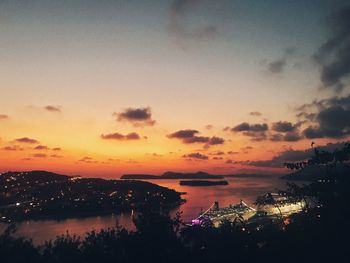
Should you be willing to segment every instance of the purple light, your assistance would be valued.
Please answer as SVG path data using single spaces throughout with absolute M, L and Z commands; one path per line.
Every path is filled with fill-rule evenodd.
M 198 219 L 195 219 L 191 221 L 192 223 L 192 225 L 201 225 L 202 224 L 202 220 Z

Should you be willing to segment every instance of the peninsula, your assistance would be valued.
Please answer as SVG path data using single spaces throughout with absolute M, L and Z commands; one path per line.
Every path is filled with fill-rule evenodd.
M 148 182 L 127 180 L 106 180 L 98 178 L 89 178 L 75 177 L 58 174 L 45 171 L 31 171 L 27 172 L 9 172 L 0 174 L 0 220 L 5 222 L 20 221 L 25 219 L 58 218 L 105 214 L 108 213 L 119 213 L 125 211 L 138 210 L 150 203 L 155 207 L 170 209 L 179 205 L 185 200 L 181 200 L 181 194 L 174 190 L 159 186 Z

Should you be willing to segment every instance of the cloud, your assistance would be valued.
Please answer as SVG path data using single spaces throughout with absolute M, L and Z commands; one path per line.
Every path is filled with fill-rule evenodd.
M 120 133 L 116 132 L 118 133 L 105 134 L 102 134 L 101 137 L 102 139 L 111 140 L 137 140 L 141 139 L 140 135 L 138 133 L 132 132 L 128 134 L 124 135 Z
M 43 108 L 46 110 L 52 112 L 61 112 L 61 108 L 60 106 L 56 106 L 48 105 Z
M 152 120 L 152 115 L 150 106 L 145 108 L 129 108 L 122 112 L 118 113 L 113 113 L 113 116 L 117 117 L 117 121 L 124 121 L 132 123 L 133 125 L 137 127 L 148 126 L 152 126 L 157 122 L 154 120 Z
M 0 149 L 7 151 L 23 151 L 24 149 L 19 146 L 15 145 L 13 146 L 6 146 Z
M 251 137 L 251 140 L 254 141 L 260 141 L 265 140 L 267 139 L 267 135 L 266 133 L 268 130 L 268 126 L 266 123 L 260 124 L 250 124 L 246 122 L 244 122 L 240 124 L 232 128 L 231 127 L 231 131 L 236 132 L 243 132 L 241 133 L 245 136 Z
M 98 161 L 95 161 L 92 157 L 86 156 L 82 158 L 78 161 L 80 162 L 89 163 L 98 163 Z
M 303 122 L 299 122 L 295 124 L 285 121 L 280 121 L 272 124 L 272 130 L 279 133 L 273 134 L 269 137 L 271 141 L 279 141 L 294 142 L 303 139 L 303 136 L 300 135 L 299 132 L 298 128 L 302 125 Z
M 0 114 L 0 120 L 4 120 L 9 118 L 8 115 L 2 114 Z
M 293 162 L 302 161 L 307 159 L 313 156 L 313 149 L 299 150 L 294 150 L 291 148 L 281 152 L 275 156 L 271 159 L 267 160 L 251 161 L 246 162 L 245 164 L 258 167 L 265 167 L 280 168 L 284 167 L 284 163 L 287 162 Z M 345 144 L 343 143 L 334 143 L 336 144 L 329 143 L 329 144 L 318 147 L 321 150 L 329 150 L 327 151 L 338 149 L 336 148 L 341 148 Z
M 278 74 L 283 72 L 285 67 L 286 67 L 287 63 L 286 58 L 282 58 L 268 63 L 267 68 L 268 71 L 273 74 Z
M 266 123 L 260 124 L 250 124 L 246 122 L 244 122 L 232 128 L 231 130 L 235 132 L 246 132 L 244 131 L 251 132 L 264 132 L 268 130 L 268 126 Z
M 252 166 L 261 167 L 267 167 L 280 168 L 284 167 L 284 163 L 287 162 L 301 161 L 311 157 L 312 153 L 312 150 L 296 150 L 290 149 L 283 152 L 282 152 L 271 159 L 267 160 L 250 161 L 245 164 L 247 164 Z
M 346 136 L 350 135 L 350 109 L 345 109 L 341 107 L 331 107 L 327 109 L 320 111 L 317 116 L 318 126 L 310 126 L 303 131 L 303 134 L 308 138 L 321 138 L 325 137 L 336 138 L 342 138 Z
M 161 154 L 155 153 L 150 154 L 154 157 L 161 157 L 164 155 Z
M 56 148 L 52 148 L 52 151 L 59 151 L 63 150 L 59 147 L 54 147 Z
M 227 159 L 225 163 L 228 164 L 234 164 L 235 163 L 234 160 L 230 159 L 228 159 L 228 161 Z
M 173 139 L 171 138 L 180 139 L 184 144 L 201 143 L 205 144 L 205 148 L 207 148 L 212 145 L 215 145 L 224 144 L 225 140 L 223 138 L 214 136 L 210 137 L 204 136 L 198 136 L 195 134 L 199 134 L 199 131 L 190 129 L 186 129 L 184 130 L 180 130 L 170 134 L 166 137 Z
M 250 146 L 244 146 L 246 147 L 242 147 L 241 150 L 245 151 L 254 149 L 254 147 Z
M 262 141 L 267 140 L 267 134 L 264 132 L 257 132 L 250 131 L 246 132 L 241 133 L 246 136 L 251 138 L 251 141 L 259 142 Z
M 306 120 L 311 121 L 315 120 L 316 114 L 312 113 L 301 112 L 297 114 L 296 117 L 299 118 Z
M 350 135 L 350 95 L 349 95 L 345 97 L 333 97 L 331 98 L 313 102 L 309 104 L 305 104 L 299 107 L 297 110 L 302 111 L 296 115 L 301 116 L 308 116 L 311 114 L 315 117 L 306 119 L 308 127 L 304 129 L 302 133 L 305 137 L 309 139 L 320 138 L 343 138 Z
M 22 137 L 22 138 L 15 139 L 16 142 L 24 143 L 33 144 L 37 144 L 40 142 L 38 141 L 37 140 L 26 137 Z
M 203 154 L 196 152 L 197 153 L 192 153 L 185 155 L 183 155 L 183 158 L 196 159 L 202 160 L 206 160 L 210 158 L 209 157 Z
M 53 154 L 49 156 L 52 158 L 63 158 L 63 156 L 61 155 Z
M 262 113 L 258 111 L 254 111 L 249 113 L 250 116 L 254 116 L 257 117 L 262 115 Z
M 199 22 L 197 26 L 190 26 L 185 18 L 188 14 L 191 9 L 201 2 L 200 0 L 175 0 L 172 4 L 170 10 L 170 20 L 168 29 L 169 29 L 170 34 L 179 40 L 192 40 L 201 41 L 206 40 L 204 41 L 211 40 L 217 38 L 220 34 L 218 27 L 212 24 L 202 25 L 203 19 L 200 24 Z
M 197 134 L 200 132 L 196 130 L 186 129 L 184 130 L 180 130 L 168 135 L 167 137 L 172 138 L 182 139 L 186 139 L 191 138 L 195 136 L 195 134 Z
M 208 154 L 210 155 L 217 155 L 215 156 L 225 155 L 225 152 L 221 151 L 218 151 L 214 152 Z
M 292 131 L 294 132 L 289 132 L 282 134 L 284 133 L 277 133 L 270 136 L 270 140 L 273 141 L 280 141 L 293 142 L 298 141 L 304 138 L 302 136 L 297 132 Z
M 329 22 L 330 34 L 327 40 L 318 50 L 313 56 L 316 62 L 320 65 L 321 75 L 320 77 L 323 87 L 339 92 L 343 90 L 345 86 L 344 81 L 349 75 L 350 71 L 350 4 L 349 6 L 344 7 L 331 15 L 328 21 Z
M 205 126 L 205 129 L 210 130 L 213 128 L 213 125 L 209 124 Z
M 288 64 L 288 60 L 295 52 L 295 48 L 286 48 L 283 53 L 283 55 L 279 58 L 275 60 L 271 61 L 266 64 L 266 68 L 269 73 L 274 74 L 279 74 L 283 73 Z
M 241 133 L 245 136 L 250 137 L 251 141 L 255 141 L 257 142 L 265 140 L 278 141 L 294 142 L 303 139 L 303 136 L 300 135 L 298 128 L 305 122 L 301 121 L 295 124 L 285 121 L 281 121 L 273 123 L 272 122 L 272 126 L 271 130 L 278 133 L 273 134 L 269 131 L 269 127 L 266 123 L 256 124 L 251 124 L 244 122 L 230 129 L 232 132 Z M 245 151 L 250 149 L 241 149 Z
M 281 121 L 273 123 L 272 127 L 272 131 L 273 130 L 277 132 L 291 132 L 296 130 L 297 129 L 297 125 L 292 124 L 291 122 L 284 121 Z
M 46 150 L 50 149 L 46 146 L 42 145 L 39 145 L 34 148 L 36 150 Z
M 232 155 L 239 154 L 239 152 L 237 151 L 228 151 L 227 154 Z
M 39 153 L 31 155 L 36 158 L 45 158 L 48 156 L 46 154 Z
M 224 144 L 225 140 L 223 138 L 214 136 L 210 138 L 208 142 L 209 145 L 215 145 Z
M 275 134 L 274 134 L 270 136 L 270 140 L 273 141 L 277 141 L 275 142 L 279 141 L 283 141 L 283 139 L 284 135 L 279 133 Z

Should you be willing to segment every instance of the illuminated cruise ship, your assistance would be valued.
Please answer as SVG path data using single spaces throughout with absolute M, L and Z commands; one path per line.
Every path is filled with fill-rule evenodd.
M 241 199 L 240 203 L 236 204 L 229 205 L 228 207 L 220 208 L 218 202 L 216 202 L 207 210 L 196 218 L 191 221 L 191 225 L 199 225 L 204 226 L 212 224 L 216 227 L 220 225 L 222 221 L 226 220 L 230 221 L 241 220 L 246 220 L 256 214 L 256 210 L 245 203 Z
M 217 228 L 223 221 L 227 220 L 232 222 L 237 220 L 241 221 L 245 221 L 257 216 L 261 216 L 270 217 L 278 216 L 287 217 L 291 214 L 300 212 L 305 206 L 305 202 L 289 202 L 287 198 L 274 193 L 270 193 L 263 197 L 268 198 L 269 202 L 263 204 L 259 204 L 256 209 L 251 207 L 241 200 L 238 204 L 229 205 L 228 207 L 220 208 L 218 202 L 216 202 L 203 213 L 196 218 L 192 220 L 190 225 L 193 226 L 197 225 L 204 226 L 212 225 Z

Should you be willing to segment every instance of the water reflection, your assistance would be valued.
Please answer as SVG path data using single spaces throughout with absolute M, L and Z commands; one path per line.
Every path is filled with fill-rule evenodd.
M 222 207 L 234 203 L 238 203 L 241 199 L 250 205 L 253 205 L 257 196 L 269 192 L 284 188 L 287 182 L 272 176 L 261 178 L 252 177 L 240 178 L 226 178 L 230 185 L 225 185 L 205 187 L 199 187 L 183 186 L 179 185 L 179 180 L 147 180 L 153 183 L 187 193 L 184 198 L 188 201 L 177 209 L 173 211 L 174 215 L 177 211 L 182 211 L 182 217 L 184 221 L 188 221 L 198 215 L 201 211 L 209 207 L 214 201 L 218 201 Z M 124 214 L 116 215 L 112 215 L 81 218 L 73 218 L 61 220 L 39 220 L 37 221 L 31 220 L 20 223 L 16 235 L 25 236 L 33 239 L 34 243 L 39 244 L 47 240 L 67 232 L 81 236 L 84 236 L 86 232 L 93 230 L 97 230 L 114 227 L 118 224 L 123 226 L 131 231 L 134 227 L 131 214 Z M 4 229 L 5 225 L 0 225 L 0 232 Z
M 274 176 L 263 178 L 250 177 L 246 178 L 226 178 L 230 185 L 222 185 L 206 187 L 201 187 L 181 186 L 178 181 L 170 180 L 150 180 L 150 182 L 156 183 L 162 186 L 174 189 L 180 192 L 184 192 L 188 193 L 183 197 L 188 201 L 177 210 L 182 212 L 182 217 L 186 222 L 197 216 L 202 210 L 206 210 L 210 205 L 216 201 L 218 201 L 221 206 L 227 206 L 230 204 L 237 203 L 243 200 L 248 204 L 253 206 L 257 196 L 279 189 L 285 188 L 286 181 L 280 179 Z

